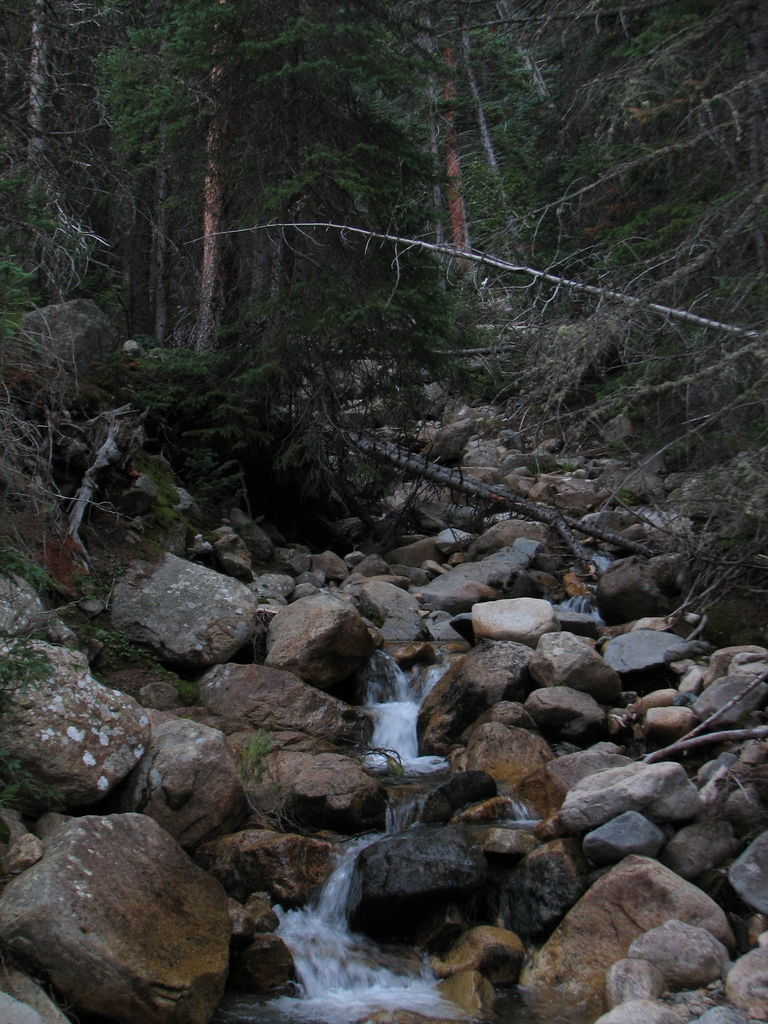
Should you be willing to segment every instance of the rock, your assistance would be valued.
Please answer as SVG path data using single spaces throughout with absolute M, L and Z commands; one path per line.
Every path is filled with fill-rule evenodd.
M 26 974 L 21 971 L 7 965 L 0 968 L 0 989 L 37 1013 L 38 1019 L 43 1024 L 70 1024 L 69 1019 L 58 1007 L 39 984 Z M 14 1017 L 10 1017 L 8 1024 L 13 1024 Z M 0 1011 L 0 1019 L 6 1019 Z
M 69 806 L 87 805 L 102 799 L 116 784 L 126 777 L 142 755 L 149 735 L 149 721 L 145 712 L 131 697 L 98 683 L 90 674 L 84 654 L 38 641 L 32 641 L 25 647 L 36 675 L 34 682 L 8 694 L 8 706 L 0 723 L 0 742 L 6 758 L 18 758 L 39 788 L 39 793 L 28 796 L 38 810 L 59 806 L 62 801 Z
M 457 661 L 442 677 L 426 697 L 419 711 L 418 730 L 422 749 L 425 754 L 445 754 L 459 738 L 464 730 L 483 712 L 500 701 L 514 701 L 524 699 L 530 686 L 527 667 L 532 655 L 529 648 L 513 642 L 488 642 L 482 642 Z
M 552 632 L 541 636 L 529 667 L 532 677 L 543 687 L 563 685 L 588 694 L 601 704 L 614 703 L 621 691 L 621 678 L 613 668 L 609 666 L 587 641 L 568 632 Z
M 43 630 L 50 616 L 36 590 L 30 583 L 21 577 L 0 575 L 0 634 L 3 638 L 25 636 Z
M 573 839 L 557 839 L 538 847 L 527 854 L 518 866 L 505 875 L 499 894 L 499 916 L 502 923 L 516 933 L 527 943 L 540 943 L 549 935 L 558 923 L 580 898 L 588 887 L 588 865 L 580 849 L 578 841 Z
M 243 539 L 229 526 L 222 526 L 212 531 L 212 543 L 217 564 L 221 572 L 226 575 L 249 583 L 253 577 L 251 556 L 249 548 Z
M 301 731 L 339 743 L 366 746 L 372 734 L 371 718 L 360 708 L 352 706 L 304 682 L 291 672 L 262 665 L 243 665 L 230 663 L 211 668 L 198 680 L 200 700 L 209 711 L 226 719 L 243 719 L 252 727 L 273 731 Z
M 81 375 L 92 371 L 104 363 L 119 348 L 118 336 L 109 319 L 91 299 L 75 299 L 65 302 L 51 305 L 28 312 L 22 319 L 21 332 L 32 340 L 36 349 L 49 359 L 61 365 L 66 371 Z
M 606 1000 L 610 1008 L 632 1000 L 654 1000 L 665 991 L 665 980 L 660 970 L 646 959 L 624 958 L 614 963 L 609 969 L 606 975 Z
M 156 482 L 147 473 L 138 473 L 132 480 L 130 488 L 122 492 L 118 501 L 118 508 L 122 514 L 131 518 L 146 514 L 156 504 L 160 491 Z
M 655 861 L 631 854 L 596 881 L 569 912 L 539 952 L 535 954 L 531 968 L 524 972 L 521 983 L 549 987 L 561 986 L 572 992 L 603 993 L 605 971 L 617 960 L 626 957 L 631 943 L 644 932 L 674 918 L 708 930 L 726 946 L 733 947 L 734 940 L 724 912 L 711 898 Z
M 420 820 L 426 824 L 438 824 L 447 822 L 457 812 L 469 804 L 495 796 L 497 792 L 496 782 L 485 771 L 464 771 L 453 775 L 429 791 L 420 812 Z
M 682 877 L 691 880 L 695 879 L 709 870 L 720 865 L 734 854 L 739 845 L 729 822 L 719 819 L 699 821 L 683 827 L 668 841 L 661 856 L 661 862 Z
M 44 1024 L 43 1020 L 36 1010 L 4 992 L 0 992 L 0 1019 L 5 1024 Z
M 620 753 L 614 744 L 602 743 L 593 746 L 587 750 L 559 757 L 546 763 L 521 780 L 517 786 L 518 796 L 533 808 L 535 816 L 548 818 L 561 806 L 567 792 L 579 780 L 605 768 L 629 765 L 634 763 L 631 759 Z
M 449 977 L 461 971 L 470 970 L 478 971 L 486 978 L 495 984 L 512 984 L 516 983 L 525 954 L 525 948 L 519 937 L 513 932 L 503 928 L 486 925 L 475 927 L 464 933 L 440 961 L 433 961 L 433 968 L 438 977 Z
M 559 631 L 559 623 L 552 605 L 547 601 L 534 598 L 514 598 L 473 605 L 472 610 L 474 632 L 478 639 L 511 640 L 535 648 L 539 640 L 545 633 Z
M 349 574 L 349 569 L 345 561 L 332 551 L 328 550 L 311 556 L 312 571 L 321 571 L 327 580 L 331 580 L 335 582 L 341 582 L 347 578 Z
M 514 787 L 518 781 L 535 769 L 553 758 L 552 750 L 543 738 L 524 729 L 504 726 L 500 723 L 492 722 L 478 727 L 473 733 L 465 749 L 452 762 L 453 770 L 483 770 L 493 777 L 496 781 Z
M 464 903 L 481 888 L 486 872 L 486 862 L 481 849 L 461 827 L 449 825 L 440 827 L 417 826 L 398 836 L 388 836 L 373 843 L 360 852 L 357 861 L 357 890 L 350 913 L 350 927 L 378 938 L 407 938 L 426 916 L 439 907 L 448 903 Z
M 200 723 L 174 718 L 163 721 L 157 716 L 152 723 L 152 733 L 145 752 L 139 763 L 128 778 L 120 797 L 120 809 L 124 811 L 138 811 L 154 819 L 182 846 L 188 848 L 235 828 L 246 809 L 245 796 L 239 770 L 221 732 Z
M 519 538 L 509 547 L 503 548 L 478 562 L 465 562 L 436 578 L 420 590 L 419 595 L 425 607 L 434 610 L 443 610 L 456 614 L 470 610 L 475 603 L 494 600 L 498 595 L 510 591 L 518 575 L 528 568 L 536 550 L 537 544 Z
M 384 786 L 354 759 L 335 753 L 310 753 L 285 749 L 266 754 L 262 779 L 249 787 L 249 799 L 258 810 L 310 829 L 329 829 L 350 835 L 371 830 L 382 830 L 385 824 L 387 796 Z
M 649 999 L 632 999 L 621 1004 L 598 1018 L 593 1024 L 682 1024 L 683 1019 L 679 1013 L 667 1006 Z
M 290 596 L 295 588 L 295 582 L 294 577 L 281 573 L 272 573 L 264 572 L 256 575 L 252 588 L 257 598 L 286 598 Z
M 407 641 L 420 639 L 422 635 L 422 625 L 419 613 L 420 608 L 418 600 L 408 592 L 389 582 L 374 580 L 360 582 L 347 588 L 346 592 L 352 595 L 355 606 L 362 616 L 374 623 L 385 641 Z
M 477 971 L 468 970 L 459 972 L 441 982 L 438 986 L 438 990 L 443 997 L 453 1003 L 471 1019 L 487 1019 L 492 1016 L 495 997 L 493 986 Z
M 296 977 L 293 957 L 287 945 L 278 935 L 271 934 L 256 935 L 247 948 L 237 956 L 232 976 L 232 983 L 235 988 L 245 992 L 266 993 L 280 989 Z
M 642 728 L 644 738 L 647 745 L 652 748 L 662 748 L 674 742 L 684 736 L 696 726 L 700 720 L 694 711 L 687 707 L 681 706 L 672 707 L 657 707 L 651 708 L 646 712 Z
M 27 869 L 42 859 L 44 852 L 43 845 L 39 838 L 31 833 L 26 833 L 13 841 L 9 846 L 3 865 L 5 875 L 15 875 Z
M 684 768 L 676 762 L 660 762 L 655 764 L 635 764 L 599 771 L 580 780 L 570 789 L 559 812 L 559 819 L 565 828 L 574 831 L 581 831 L 593 828 L 628 810 L 639 811 L 658 821 L 680 821 L 695 817 L 701 807 L 697 789 L 688 779 Z
M 714 681 L 694 702 L 692 709 L 701 721 L 707 718 L 745 690 L 750 683 L 752 677 L 743 675 L 729 675 Z M 768 699 L 768 684 L 760 683 L 718 718 L 711 728 L 719 730 L 736 727 L 752 711 L 764 707 Z
M 249 552 L 251 565 L 269 565 L 274 557 L 274 543 L 266 532 L 255 522 L 239 509 L 232 509 L 229 516 L 232 527 L 245 543 Z
M 582 847 L 585 856 L 597 865 L 613 863 L 630 854 L 637 854 L 654 858 L 667 840 L 665 833 L 646 817 L 635 811 L 628 811 L 612 819 L 584 836 Z
M 733 864 L 728 871 L 728 878 L 736 893 L 753 909 L 764 914 L 768 914 L 768 830 L 756 838 Z
M 603 650 L 604 661 L 620 674 L 625 684 L 635 689 L 657 689 L 659 677 L 669 670 L 669 663 L 688 657 L 691 650 L 691 644 L 669 633 L 652 630 L 636 630 L 616 637 L 608 641 Z
M 567 686 L 557 686 L 534 690 L 526 699 L 524 707 L 544 736 L 580 744 L 593 742 L 605 732 L 606 720 L 605 714 L 598 704 L 589 694 L 572 689 Z
M 750 1024 L 749 1020 L 739 1011 L 730 1007 L 719 1006 L 711 1008 L 700 1016 L 695 1018 L 690 1024 Z
M 768 1020 L 768 948 L 756 948 L 738 959 L 728 973 L 726 980 L 726 994 L 730 1002 L 756 1020 Z
M 206 1024 L 222 996 L 228 967 L 229 923 L 224 893 L 219 884 L 201 871 L 155 821 L 141 814 L 81 817 L 59 825 L 46 839 L 44 859 L 7 884 L 0 900 L 0 936 L 7 947 L 33 964 L 78 1011 L 129 1024 Z
M 241 582 L 167 553 L 158 563 L 135 562 L 117 582 L 112 605 L 112 623 L 131 639 L 148 647 L 160 660 L 190 668 L 199 668 L 225 662 L 254 636 L 257 616 L 257 598 Z
M 768 655 L 768 649 L 755 645 L 736 645 L 716 650 L 712 653 L 704 673 L 703 682 L 703 689 L 709 687 L 715 680 L 728 675 L 750 675 L 759 674 L 752 671 L 753 666 L 759 665 L 763 666 L 764 660 Z
M 331 843 L 304 836 L 267 830 L 249 829 L 204 843 L 196 851 L 195 858 L 200 865 L 223 885 L 229 895 L 242 903 L 253 893 L 267 891 L 275 902 L 289 908 L 304 905 L 331 871 L 336 850 Z
M 536 542 L 542 543 L 546 540 L 547 528 L 542 524 L 512 519 L 496 523 L 474 540 L 469 547 L 467 553 L 468 559 L 472 561 L 480 560 L 502 548 L 512 546 L 517 539 L 524 539 Z
M 431 560 L 440 562 L 441 558 L 441 553 L 432 537 L 425 537 L 389 551 L 384 554 L 385 561 L 389 566 L 402 565 L 417 568 L 421 566 L 423 562 Z
M 599 580 L 596 595 L 597 604 L 601 615 L 608 624 L 624 623 L 650 615 L 665 615 L 674 610 L 679 592 L 676 582 L 677 563 L 667 555 L 658 556 L 647 560 L 633 555 L 613 562 L 602 574 Z
M 273 564 L 275 569 L 280 573 L 286 573 L 296 578 L 311 569 L 311 556 L 308 548 L 301 545 L 292 545 L 290 546 L 276 546 L 274 550 Z
M 271 667 L 285 669 L 324 691 L 350 676 L 364 664 L 374 649 L 374 642 L 360 615 L 352 605 L 340 599 L 323 593 L 303 599 L 279 611 L 274 617 L 269 627 L 266 664 Z
M 721 977 L 728 958 L 728 952 L 724 945 L 704 928 L 691 925 L 673 918 L 663 924 L 647 931 L 633 941 L 629 948 L 629 957 L 647 960 L 662 973 L 667 987 L 674 991 L 703 987 Z
M 451 462 L 457 460 L 477 426 L 477 420 L 473 417 L 458 420 L 442 427 L 430 441 L 423 452 L 432 462 Z
M 387 575 L 390 571 L 388 563 L 378 554 L 371 554 L 360 558 L 362 559 L 354 564 L 354 574 L 364 577 L 371 577 Z
M 466 550 L 473 539 L 474 535 L 454 528 L 449 528 L 441 532 L 435 539 L 435 544 L 442 554 L 446 556 L 450 555 L 456 552 Z

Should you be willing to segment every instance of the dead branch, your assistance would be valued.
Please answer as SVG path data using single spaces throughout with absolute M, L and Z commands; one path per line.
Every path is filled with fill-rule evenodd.
M 93 463 L 86 471 L 73 503 L 66 533 L 67 539 L 71 540 L 84 558 L 86 557 L 85 548 L 79 535 L 79 531 L 86 508 L 91 501 L 97 488 L 96 478 L 99 471 L 107 466 L 116 462 L 123 456 L 115 440 L 119 427 L 119 417 L 135 410 L 128 404 L 101 414 L 107 424 L 107 434 L 96 455 Z
M 246 228 L 234 229 L 218 233 L 224 235 L 274 229 L 307 231 L 311 229 L 321 229 L 335 231 L 343 235 L 358 235 L 367 239 L 376 239 L 404 246 L 408 249 L 417 249 L 472 262 L 511 273 L 519 273 L 534 279 L 595 296 L 603 300 L 612 300 L 647 309 L 665 316 L 728 334 L 763 340 L 761 332 L 737 325 L 727 323 L 650 301 L 642 297 L 600 286 L 588 284 L 535 268 L 509 262 L 491 254 L 472 249 L 460 249 L 446 243 L 433 243 L 418 239 L 330 222 L 278 222 L 259 224 Z M 195 242 L 202 240 L 198 238 L 191 240 Z
M 483 499 L 495 508 L 508 507 L 513 513 L 530 520 L 544 524 L 556 530 L 577 560 L 586 564 L 592 559 L 592 554 L 574 537 L 574 531 L 590 535 L 626 550 L 649 557 L 653 553 L 645 546 L 592 524 L 587 527 L 556 509 L 529 499 L 507 487 L 486 484 L 465 475 L 461 471 L 441 466 L 389 442 L 375 440 L 353 431 L 337 430 L 338 435 L 362 452 L 380 461 L 384 461 L 455 491 Z

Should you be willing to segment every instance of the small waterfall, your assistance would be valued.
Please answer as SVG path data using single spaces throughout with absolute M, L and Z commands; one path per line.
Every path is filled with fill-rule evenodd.
M 448 766 L 444 758 L 418 755 L 417 721 L 419 708 L 423 700 L 445 672 L 445 666 L 432 666 L 421 675 L 415 670 L 409 676 L 402 671 L 393 658 L 384 651 L 375 651 L 360 677 L 363 705 L 373 713 L 374 729 L 371 745 L 373 750 L 366 759 L 367 766 L 376 770 L 386 770 L 393 761 L 409 776 L 439 772 Z

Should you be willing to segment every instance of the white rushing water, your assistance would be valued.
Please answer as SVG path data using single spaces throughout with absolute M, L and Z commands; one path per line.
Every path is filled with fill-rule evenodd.
M 371 745 L 373 750 L 366 759 L 367 766 L 375 770 L 386 770 L 390 763 L 386 753 L 393 754 L 392 762 L 400 766 L 406 776 L 437 773 L 448 767 L 444 758 L 433 756 L 420 756 L 418 749 L 417 724 L 419 708 L 424 699 L 446 670 L 446 666 L 440 665 L 432 666 L 421 674 L 414 672 L 409 675 L 402 671 L 393 658 L 384 651 L 375 651 L 361 675 L 361 684 L 363 691 L 363 704 L 374 717 L 374 729 Z

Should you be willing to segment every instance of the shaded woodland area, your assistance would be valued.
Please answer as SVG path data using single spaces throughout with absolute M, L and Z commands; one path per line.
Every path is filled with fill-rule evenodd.
M 577 451 L 599 441 L 647 459 L 662 452 L 668 469 L 707 473 L 707 548 L 734 578 L 760 571 L 768 493 L 766 391 L 768 3 L 764 0 L 639 0 L 463 0 L 457 3 L 296 0 L 279 6 L 251 0 L 28 0 L 0 15 L 0 325 L 3 347 L 3 492 L 13 497 L 14 444 L 21 452 L 43 410 L 79 407 L 89 413 L 128 402 L 147 411 L 148 431 L 196 493 L 277 517 L 289 507 L 332 515 L 351 501 L 375 501 L 382 470 L 337 449 L 335 427 L 371 430 L 387 423 L 406 448 L 422 409 L 422 385 L 437 380 L 471 400 L 500 403 L 534 437 L 558 436 Z M 24 378 L 20 320 L 29 309 L 72 298 L 92 298 L 128 336 L 162 359 L 108 364 L 74 397 Z

